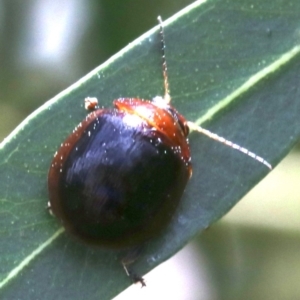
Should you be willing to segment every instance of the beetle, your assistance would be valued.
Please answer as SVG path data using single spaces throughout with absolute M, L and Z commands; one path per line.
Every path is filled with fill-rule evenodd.
M 165 93 L 163 97 L 155 97 L 152 101 L 135 98 L 121 98 L 114 101 L 114 108 L 100 109 L 96 98 L 89 97 L 84 100 L 86 108 L 93 111 L 77 126 L 61 145 L 52 160 L 48 175 L 49 209 L 60 220 L 67 231 L 85 242 L 106 247 L 122 249 L 130 248 L 135 249 L 156 236 L 168 225 L 179 203 L 187 183 L 192 174 L 191 156 L 188 138 L 190 129 L 195 130 L 246 154 L 271 168 L 270 164 L 255 154 L 187 120 L 172 106 L 168 79 L 163 24 L 159 16 L 160 32 L 162 47 L 162 67 Z M 129 266 L 136 260 L 136 255 L 129 255 L 122 260 L 122 264 L 127 274 L 135 282 L 145 285 L 143 278 L 133 272 Z

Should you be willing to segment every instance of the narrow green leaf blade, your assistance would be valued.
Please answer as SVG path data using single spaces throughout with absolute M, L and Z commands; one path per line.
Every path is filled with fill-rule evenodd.
M 58 223 L 46 210 L 47 197 L 47 172 L 54 153 L 64 139 L 84 117 L 83 99 L 87 96 L 97 96 L 102 106 L 110 107 L 113 99 L 121 97 L 138 97 L 149 99 L 162 93 L 160 45 L 156 27 L 91 73 L 47 103 L 26 120 L 0 145 L 1 242 L 0 293 L 2 299 L 34 298 L 43 299 L 109 299 L 126 287 L 129 283 L 118 261 L 119 253 L 105 249 L 91 248 L 77 242 L 62 232 Z M 166 22 L 167 57 L 173 105 L 190 120 L 202 123 L 212 131 L 238 143 L 264 157 L 275 166 L 300 137 L 299 65 L 299 25 L 300 1 L 269 1 L 221 1 L 213 0 L 197 2 Z M 224 215 L 236 202 L 268 172 L 265 166 L 233 150 L 195 133 L 190 136 L 193 164 L 193 174 L 179 208 L 170 225 L 165 232 L 149 243 L 137 266 L 142 273 L 151 269 L 180 249 L 196 234 Z

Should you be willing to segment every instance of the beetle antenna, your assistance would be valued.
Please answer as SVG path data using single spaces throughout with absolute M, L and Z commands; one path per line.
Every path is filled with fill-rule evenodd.
M 192 122 L 188 121 L 188 125 L 190 129 L 196 131 L 205 135 L 214 140 L 224 144 L 247 155 L 261 163 L 268 167 L 271 171 L 272 169 L 272 165 L 266 161 L 266 160 L 252 152 L 247 149 L 228 140 L 222 137 L 203 128 Z
M 162 67 L 164 82 L 164 100 L 168 103 L 172 102 L 171 101 L 171 97 L 170 94 L 168 77 L 167 68 L 167 64 L 165 54 L 165 47 L 166 49 L 165 42 L 164 33 L 163 24 L 162 20 L 160 16 L 157 17 L 160 27 L 161 46 L 162 56 Z
M 195 124 L 194 122 L 187 121 L 189 128 L 205 135 L 212 139 L 224 144 L 243 153 L 247 155 L 268 167 L 271 171 L 272 167 L 271 164 L 266 161 L 266 160 L 245 148 L 230 141 Z M 161 44 L 162 58 L 162 67 L 164 82 L 164 99 L 166 103 L 170 103 L 171 99 L 169 85 L 167 69 L 167 64 L 165 54 L 165 48 L 166 48 L 165 44 L 164 31 L 163 22 L 160 16 L 157 17 L 160 27 Z

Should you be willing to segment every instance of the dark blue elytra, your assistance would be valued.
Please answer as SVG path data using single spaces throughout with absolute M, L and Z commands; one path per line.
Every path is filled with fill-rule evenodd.
M 115 109 L 109 110 L 99 110 L 91 114 L 64 142 L 53 160 L 49 173 L 49 191 L 51 208 L 53 212 L 63 223 L 66 229 L 81 239 L 90 243 L 114 247 L 128 247 L 141 244 L 159 233 L 169 222 L 179 202 L 190 175 L 186 164 L 180 155 L 169 146 L 170 138 L 154 128 L 145 120 L 139 116 Z

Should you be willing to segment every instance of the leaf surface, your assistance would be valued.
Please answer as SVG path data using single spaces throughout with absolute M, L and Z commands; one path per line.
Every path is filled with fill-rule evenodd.
M 78 243 L 63 232 L 56 219 L 52 218 L 47 211 L 47 175 L 49 166 L 55 151 L 72 130 L 86 115 L 83 106 L 83 99 L 88 96 L 97 97 L 103 107 L 111 107 L 113 99 L 121 97 L 137 97 L 148 99 L 163 94 L 161 68 L 160 43 L 157 26 L 128 46 L 105 63 L 48 102 L 30 116 L 0 145 L 0 233 L 1 237 L 0 260 L 0 299 L 23 299 L 25 294 L 28 299 L 110 299 L 130 284 L 118 261 L 119 253 L 111 250 L 94 248 Z M 299 138 L 300 132 L 299 70 L 300 2 L 296 0 L 288 1 L 231 0 L 225 1 L 210 0 L 196 2 L 170 19 L 166 20 L 165 35 L 167 47 L 166 51 L 173 104 L 187 119 L 203 124 L 206 128 L 239 144 L 266 158 L 274 166 L 284 157 Z M 196 133 L 191 133 L 190 138 L 193 166 L 193 176 L 188 185 L 179 208 L 171 223 L 165 231 L 148 244 L 137 265 L 137 269 L 142 273 L 147 272 L 179 250 L 192 238 L 226 213 L 250 189 L 269 172 L 266 167 L 244 155 Z

